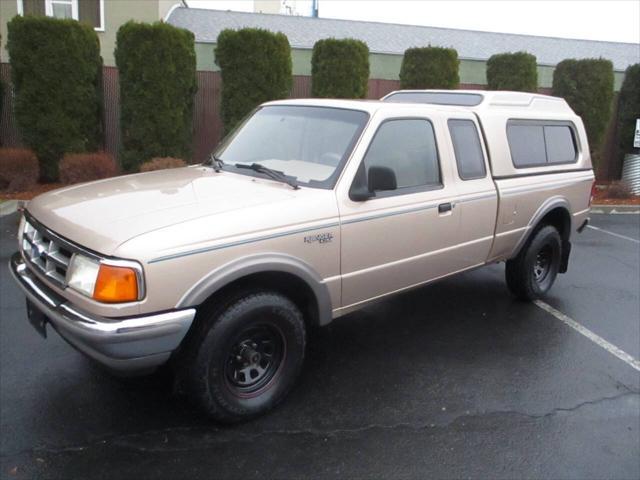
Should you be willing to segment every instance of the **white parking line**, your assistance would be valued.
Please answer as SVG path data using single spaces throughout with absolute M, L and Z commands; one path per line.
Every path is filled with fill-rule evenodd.
M 619 234 L 597 227 L 591 225 L 587 225 L 587 228 L 594 230 L 614 236 L 623 239 L 639 244 L 640 244 L 640 240 L 634 239 L 634 238 Z
M 636 370 L 640 372 L 640 361 L 617 347 L 569 317 L 541 300 L 535 300 L 534 303 L 539 307 L 592 341 L 612 354 L 629 365 Z

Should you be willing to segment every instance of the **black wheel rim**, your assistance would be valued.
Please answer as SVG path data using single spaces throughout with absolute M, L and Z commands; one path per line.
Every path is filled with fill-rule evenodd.
M 553 258 L 553 254 L 552 249 L 548 244 L 539 251 L 537 255 L 534 263 L 533 270 L 534 277 L 537 283 L 542 283 L 546 279 L 550 272 Z
M 267 387 L 278 372 L 284 360 L 286 349 L 284 337 L 281 331 L 273 325 L 267 324 L 249 326 L 238 335 L 232 345 L 225 362 L 225 380 L 232 393 L 241 397 L 248 397 L 257 396 Z

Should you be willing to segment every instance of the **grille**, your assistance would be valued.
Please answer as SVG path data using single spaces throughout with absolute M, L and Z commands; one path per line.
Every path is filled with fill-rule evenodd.
M 72 254 L 71 250 L 49 232 L 39 226 L 36 226 L 27 219 L 25 219 L 25 225 L 22 240 L 22 249 L 25 257 L 33 267 L 41 272 L 55 283 L 62 287 L 66 287 L 66 275 Z

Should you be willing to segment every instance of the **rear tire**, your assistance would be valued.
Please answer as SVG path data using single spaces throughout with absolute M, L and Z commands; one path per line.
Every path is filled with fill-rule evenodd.
M 224 423 L 233 423 L 246 420 L 262 414 L 276 406 L 290 391 L 302 368 L 306 344 L 306 333 L 303 315 L 294 303 L 280 294 L 264 291 L 251 293 L 233 301 L 223 308 L 202 319 L 205 323 L 191 344 L 192 351 L 185 370 L 186 376 L 184 380 L 187 393 L 215 420 Z
M 506 262 L 506 282 L 511 293 L 520 299 L 530 301 L 538 299 L 548 291 L 554 283 L 560 268 L 562 253 L 562 241 L 559 233 L 555 227 L 548 225 L 538 229 L 516 257 Z

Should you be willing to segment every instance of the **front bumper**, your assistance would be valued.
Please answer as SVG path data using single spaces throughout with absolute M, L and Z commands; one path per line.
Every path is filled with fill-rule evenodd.
M 10 271 L 34 307 L 44 314 L 49 324 L 69 343 L 85 354 L 113 371 L 130 374 L 146 372 L 152 370 L 167 361 L 172 353 L 180 344 L 192 324 L 196 312 L 193 308 L 156 314 L 124 318 L 109 318 L 101 317 L 82 311 L 54 292 L 30 271 L 19 253 L 15 253 L 10 260 Z

